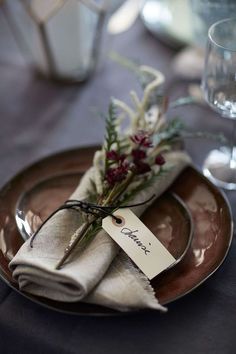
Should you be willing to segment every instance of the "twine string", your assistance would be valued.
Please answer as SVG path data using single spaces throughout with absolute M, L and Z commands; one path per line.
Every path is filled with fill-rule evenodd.
M 71 209 L 72 209 L 78 212 L 83 212 L 97 217 L 98 218 L 103 218 L 109 216 L 113 218 L 118 224 L 121 222 L 120 218 L 116 216 L 113 214 L 116 209 L 121 208 L 129 208 L 143 205 L 151 201 L 155 196 L 154 194 L 153 196 L 149 198 L 149 199 L 139 203 L 127 205 L 115 206 L 109 205 L 111 206 L 105 206 L 99 205 L 85 201 L 82 201 L 74 199 L 67 200 L 67 201 L 49 215 L 43 222 L 39 227 L 33 234 L 31 237 L 30 243 L 30 247 L 33 248 L 33 243 L 35 238 L 44 225 L 57 213 L 62 210 Z

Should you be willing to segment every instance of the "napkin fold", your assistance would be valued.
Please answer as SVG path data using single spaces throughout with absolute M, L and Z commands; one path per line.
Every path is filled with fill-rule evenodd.
M 72 209 L 66 209 L 57 213 L 44 225 L 34 240 L 33 248 L 30 247 L 30 240 L 26 241 L 19 250 L 9 265 L 15 279 L 18 283 L 20 290 L 36 295 L 59 301 L 70 302 L 83 301 L 97 304 L 123 311 L 138 308 L 149 308 L 165 310 L 159 303 L 147 277 L 135 267 L 128 257 L 104 230 L 100 231 L 84 249 L 76 248 L 70 257 L 60 270 L 56 270 L 55 266 L 62 257 L 73 233 L 78 229 L 81 224 L 78 212 Z M 170 168 L 167 174 L 161 177 L 151 186 L 145 189 L 131 201 L 135 204 L 146 200 L 154 194 L 157 199 L 172 183 L 186 165 L 190 164 L 190 159 L 185 152 L 170 152 L 165 157 L 167 162 L 165 166 Z M 75 191 L 70 198 L 81 200 L 85 199 L 96 171 L 95 167 L 91 167 L 85 174 Z M 132 208 L 132 210 L 137 216 L 141 215 L 151 203 Z

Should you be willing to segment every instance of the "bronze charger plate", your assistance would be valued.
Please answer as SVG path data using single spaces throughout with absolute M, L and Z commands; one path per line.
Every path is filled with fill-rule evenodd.
M 64 303 L 34 296 L 20 291 L 8 268 L 8 264 L 24 241 L 19 233 L 15 220 L 15 212 L 16 206 L 23 194 L 35 189 L 35 186 L 39 186 L 38 192 L 32 195 L 32 199 L 29 203 L 28 216 L 37 223 L 37 218 L 43 219 L 70 195 L 84 172 L 91 166 L 95 147 L 70 150 L 53 155 L 43 159 L 22 171 L 4 186 L 0 192 L 0 275 L 4 281 L 15 290 L 35 302 L 57 310 L 73 314 L 95 315 L 119 314 L 119 312 L 99 306 L 79 302 L 75 303 Z M 160 304 L 167 304 L 185 295 L 197 287 L 211 275 L 222 263 L 226 256 L 232 241 L 233 227 L 231 212 L 228 202 L 219 190 L 193 167 L 187 167 L 177 179 L 169 190 L 175 193 L 189 209 L 194 223 L 194 233 L 191 246 L 183 259 L 173 268 L 163 273 L 151 281 Z M 169 250 L 175 251 L 177 240 L 181 241 L 180 235 L 187 232 L 189 218 L 169 194 L 165 194 L 159 200 L 152 205 L 142 217 L 143 222 L 149 227 L 154 234 L 158 234 Z M 49 181 L 49 186 L 45 188 L 43 181 Z M 40 191 L 40 186 L 44 186 Z

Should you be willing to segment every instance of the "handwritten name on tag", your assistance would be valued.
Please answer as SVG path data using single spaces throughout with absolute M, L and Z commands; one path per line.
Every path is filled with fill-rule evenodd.
M 117 223 L 113 217 L 109 216 L 103 219 L 102 226 L 103 228 L 112 238 L 127 254 L 150 280 L 167 268 L 176 261 L 175 259 L 156 237 L 141 221 L 130 209 L 127 208 L 123 209 L 119 209 L 112 214 L 119 218 L 121 222 Z

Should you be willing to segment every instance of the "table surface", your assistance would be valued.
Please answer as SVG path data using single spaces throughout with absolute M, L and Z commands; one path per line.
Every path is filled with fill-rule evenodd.
M 180 354 L 199 353 L 230 354 L 236 352 L 235 322 L 236 318 L 236 272 L 235 241 L 223 266 L 206 282 L 194 292 L 170 305 L 167 314 L 152 313 L 139 315 L 100 318 L 78 317 L 61 314 L 44 308 L 31 302 L 8 288 L 4 282 L 0 281 L 0 352 L 5 353 L 87 353 L 91 354 L 108 353 L 173 353 Z M 102 141 L 104 133 L 104 121 L 93 112 L 105 112 L 111 95 L 127 101 L 129 90 L 137 85 L 135 78 L 125 70 L 104 56 L 96 73 L 90 81 L 80 85 L 59 85 L 36 76 L 25 63 L 15 43 L 2 13 L 0 12 L 0 115 L 1 122 L 0 137 L 0 184 L 2 185 L 17 172 L 34 161 L 50 154 L 73 147 L 96 144 Z M 166 76 L 166 91 L 173 99 L 187 94 L 189 82 L 182 80 L 173 74 L 172 62 L 176 52 L 153 37 L 146 31 L 139 19 L 128 32 L 107 38 L 107 48 L 161 70 Z M 188 126 L 194 130 L 217 132 L 222 131 L 228 138 L 231 130 L 231 122 L 220 118 L 206 106 L 181 107 L 171 114 L 181 116 Z M 200 167 L 207 152 L 217 143 L 201 140 L 186 141 L 186 147 L 196 165 Z M 229 192 L 228 197 L 234 210 L 235 192 Z

